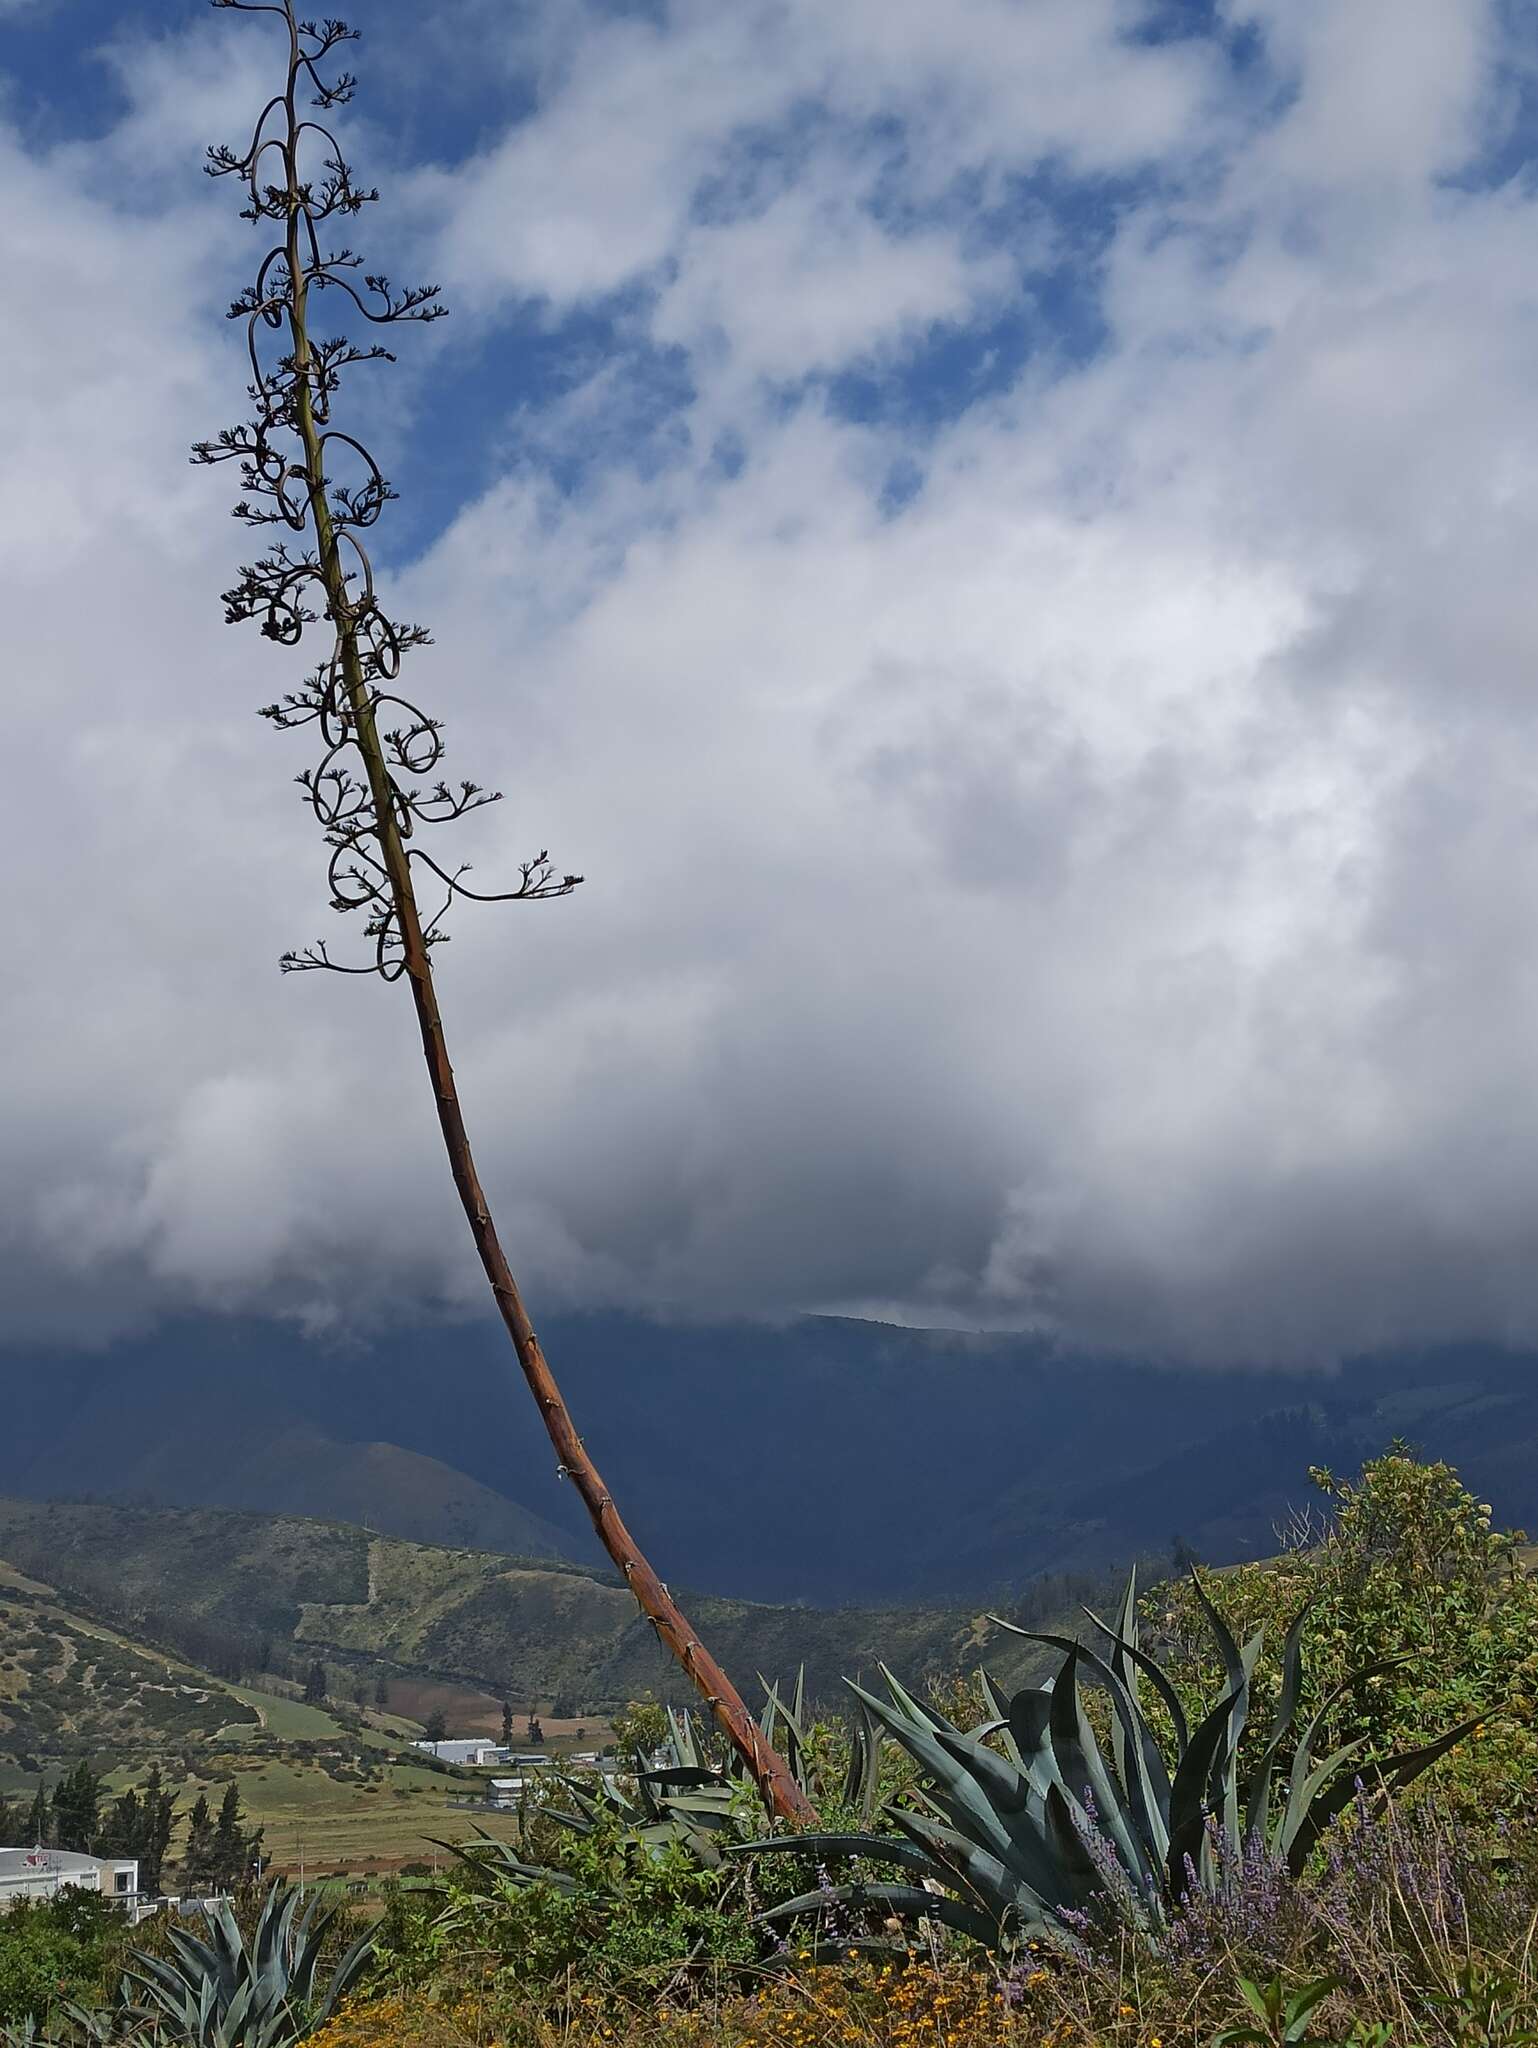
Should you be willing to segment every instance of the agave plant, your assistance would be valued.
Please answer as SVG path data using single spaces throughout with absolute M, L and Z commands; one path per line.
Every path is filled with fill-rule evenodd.
M 155 2034 L 140 2030 L 133 2015 L 121 2009 L 83 2006 L 73 2001 L 61 2000 L 51 2009 L 46 2023 L 40 2027 L 34 2014 L 8 2024 L 0 2024 L 0 2048 L 158 2048 Z
M 547 1781 L 564 1795 L 565 1805 L 541 1800 L 540 1817 L 580 1835 L 591 1835 L 606 1822 L 617 1822 L 637 1854 L 661 1854 L 675 1844 L 683 1846 L 706 1869 L 721 1864 L 724 1836 L 739 1828 L 745 1800 L 758 1792 L 735 1751 L 722 1769 L 709 1762 L 701 1747 L 692 1715 L 667 1708 L 667 1761 L 620 1780 L 606 1774 L 549 1772 Z M 836 1799 L 873 1826 L 878 1796 L 880 1733 L 863 1704 L 853 1727 L 847 1768 L 838 1783 L 831 1783 L 817 1763 L 808 1739 L 803 1669 L 788 1705 L 774 1685 L 760 1679 L 767 1698 L 759 1723 L 764 1738 L 780 1750 L 798 1787 L 819 1808 Z M 546 1881 L 561 1889 L 569 1882 L 556 1867 L 528 1862 L 512 1847 L 480 1829 L 471 1844 L 435 1843 L 501 1888 Z
M 1111 1908 L 1155 1940 L 1192 1889 L 1215 1889 L 1247 1854 L 1265 1854 L 1296 1876 L 1321 1834 L 1363 1783 L 1376 1801 L 1409 1784 L 1478 1724 L 1472 1719 L 1414 1751 L 1368 1759 L 1359 1740 L 1317 1757 L 1319 1733 L 1340 1694 L 1405 1660 L 1388 1660 L 1351 1675 L 1299 1729 L 1304 1609 L 1285 1638 L 1279 1701 L 1256 1762 L 1241 1773 L 1239 1748 L 1248 1723 L 1251 1682 L 1264 1640 L 1259 1632 L 1241 1649 L 1195 1573 L 1197 1596 L 1225 1667 L 1226 1691 L 1192 1728 L 1168 1677 L 1138 1641 L 1135 1573 L 1129 1579 L 1115 1627 L 1089 1616 L 1106 1641 L 1105 1655 L 1064 1636 L 998 1625 L 1063 1652 L 1053 1679 L 1005 1700 L 983 1673 L 991 1720 L 970 1734 L 909 1695 L 885 1667 L 886 1700 L 850 1685 L 865 1711 L 918 1765 L 924 1779 L 917 1808 L 887 1807 L 901 1840 L 874 1833 L 781 1836 L 745 1846 L 764 1853 L 793 1850 L 843 1862 L 858 1858 L 897 1868 L 902 1882 L 851 1881 L 792 1899 L 763 1917 L 780 1923 L 835 1907 L 848 1917 L 937 1920 L 998 1949 L 1032 1936 L 1075 1946 L 1091 1915 Z M 1109 1696 L 1110 1755 L 1102 1749 L 1086 1707 L 1086 1684 Z M 1169 1728 L 1168 1752 L 1144 1706 L 1145 1681 Z
M 372 1931 L 351 1944 L 320 1993 L 316 1985 L 325 1937 L 337 1909 L 320 1910 L 318 1896 L 300 1916 L 298 1891 L 278 1880 L 268 1892 L 249 1946 L 226 1899 L 207 1909 L 208 1940 L 176 1926 L 168 1931 L 172 1960 L 136 1951 L 122 1985 L 122 2001 L 136 2018 L 163 2028 L 184 2048 L 284 2048 L 328 2017 L 362 1971 L 373 1943 Z

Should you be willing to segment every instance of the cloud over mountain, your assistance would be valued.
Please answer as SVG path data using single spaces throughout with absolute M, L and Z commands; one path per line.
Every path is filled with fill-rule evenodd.
M 488 1180 L 536 1304 L 647 1303 L 674 1314 L 869 1306 L 923 1320 L 1037 1326 L 1088 1344 L 1212 1359 L 1304 1361 L 1407 1338 L 1538 1338 L 1538 765 L 1530 563 L 1538 518 L 1534 100 L 1517 23 L 1497 4 L 1176 4 L 758 5 L 497 9 L 372 10 L 348 147 L 385 196 L 352 238 L 390 274 L 437 276 L 456 316 L 353 379 L 355 414 L 404 496 L 383 560 L 393 609 L 434 629 L 409 681 L 448 726 L 450 767 L 509 793 L 459 844 L 487 880 L 542 844 L 590 878 L 570 903 L 462 916 L 442 961 L 445 1006 Z M 275 954 L 325 926 L 321 862 L 289 781 L 309 757 L 250 718 L 305 665 L 218 621 L 249 535 L 223 519 L 229 478 L 184 467 L 185 444 L 241 413 L 237 337 L 218 322 L 258 247 L 196 167 L 200 139 L 237 135 L 269 87 L 259 26 L 189 5 L 70 60 L 105 85 L 72 128 L 52 9 L 13 15 L 3 128 L 6 388 L 0 555 L 9 633 L 13 968 L 0 995 L 0 1257 L 12 1331 L 86 1334 L 191 1305 L 347 1321 L 369 1294 L 454 1307 L 477 1299 L 398 990 L 275 976 Z

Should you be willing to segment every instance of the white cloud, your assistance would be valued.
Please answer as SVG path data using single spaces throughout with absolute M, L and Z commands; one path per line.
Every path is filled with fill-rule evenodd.
M 462 835 L 481 876 L 543 843 L 590 878 L 571 903 L 463 918 L 442 961 L 445 1004 L 486 1171 L 536 1300 L 637 1300 L 683 1311 L 877 1301 L 941 1319 L 1043 1320 L 1079 1339 L 1212 1357 L 1323 1356 L 1373 1342 L 1476 1331 L 1538 1339 L 1536 1102 L 1533 624 L 1525 594 L 1538 511 L 1530 194 L 1449 186 L 1498 120 L 1492 11 L 1427 8 L 1403 35 L 1384 9 L 1246 8 L 1269 54 L 1225 89 L 1211 48 L 1131 43 L 1126 8 L 973 1 L 965 21 L 889 4 L 672 9 L 665 25 L 557 9 L 519 25 L 537 108 L 461 167 L 418 170 L 407 211 L 487 336 L 509 294 L 569 307 L 634 287 L 615 356 L 540 419 L 505 425 L 507 472 L 399 582 L 399 610 L 434 627 L 412 686 L 450 721 L 451 767 L 508 789 L 508 803 Z M 475 1283 L 439 1163 L 401 991 L 275 977 L 272 956 L 323 924 L 319 861 L 284 779 L 306 762 L 302 740 L 266 740 L 246 710 L 288 681 L 282 655 L 219 627 L 214 603 L 244 538 L 180 445 L 238 410 L 239 371 L 210 317 L 236 246 L 205 206 L 117 212 L 75 151 L 45 170 L 10 146 L 8 255 L 43 277 L 49 326 L 6 304 L 8 483 L 0 524 L 25 749 L 19 979 L 7 989 L 4 1225 L 18 1325 L 193 1300 L 345 1314 L 365 1287 L 472 1302 Z M 1052 349 L 948 423 L 856 425 L 822 404 L 817 379 L 855 365 L 879 378 L 937 326 L 988 317 L 1028 288 L 1050 333 L 1054 265 L 1099 293 L 1108 345 L 1069 375 Z M 135 107 L 107 162 L 211 63 L 200 39 L 120 56 Z M 693 392 L 644 475 L 629 349 L 680 350 Z M 892 515 L 883 486 L 905 461 L 923 485 Z M 581 456 L 585 483 L 564 496 L 546 470 Z M 93 314 L 104 277 L 117 310 L 111 348 Z M 1028 203 L 1009 180 L 1052 171 Z

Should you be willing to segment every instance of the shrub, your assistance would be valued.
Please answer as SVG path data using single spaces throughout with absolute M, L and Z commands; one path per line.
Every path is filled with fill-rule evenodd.
M 1254 1675 L 1251 1731 L 1264 1724 L 1278 1694 L 1281 1667 L 1273 1649 L 1298 1611 L 1309 1603 L 1302 1711 L 1307 1714 L 1354 1670 L 1377 1660 L 1403 1658 L 1403 1665 L 1340 1697 L 1327 1716 L 1322 1739 L 1326 1748 L 1365 1738 L 1369 1753 L 1416 1747 L 1455 1721 L 1486 1715 L 1476 1739 L 1453 1750 L 1427 1781 L 1469 1818 L 1504 1810 L 1529 1797 L 1538 1769 L 1538 1583 L 1522 1567 L 1519 1532 L 1496 1531 L 1489 1505 L 1476 1500 L 1446 1463 L 1421 1463 L 1398 1444 L 1349 1482 L 1319 1468 L 1310 1475 L 1327 1502 L 1323 1517 L 1302 1519 L 1284 1556 L 1221 1574 L 1222 1605 L 1240 1639 L 1264 1627 L 1268 1644 Z M 1162 1641 L 1163 1662 L 1185 1704 L 1204 1698 L 1221 1670 L 1211 1652 L 1197 1595 L 1189 1582 L 1163 1586 L 1143 1604 L 1146 1618 Z
M 18 2020 L 30 2014 L 41 2020 L 64 1999 L 90 2004 L 104 1995 L 115 1978 L 128 1938 L 128 1925 L 122 1913 L 105 1897 L 71 1887 L 44 1901 L 18 1900 L 0 1916 L 0 2022 Z

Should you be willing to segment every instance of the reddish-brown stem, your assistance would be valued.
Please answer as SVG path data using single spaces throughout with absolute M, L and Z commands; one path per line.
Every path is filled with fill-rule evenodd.
M 574 1483 L 600 1539 L 642 1610 L 705 1700 L 715 1721 L 741 1756 L 771 1811 L 800 1824 L 816 1823 L 815 1809 L 641 1551 L 582 1442 L 543 1352 L 500 1242 L 475 1165 L 448 1051 L 409 861 L 399 825 L 398 797 L 384 756 L 322 472 L 322 453 L 311 391 L 311 353 L 306 321 L 306 276 L 300 240 L 302 196 L 298 187 L 295 91 L 301 59 L 292 8 L 287 8 L 291 55 L 287 96 L 289 196 L 287 251 L 290 282 L 289 315 L 297 396 L 297 430 L 304 445 L 309 507 L 314 522 L 322 580 L 336 628 L 351 732 L 365 765 L 382 861 L 388 878 L 405 975 L 410 984 L 445 1148 L 482 1267 L 563 1473 Z

